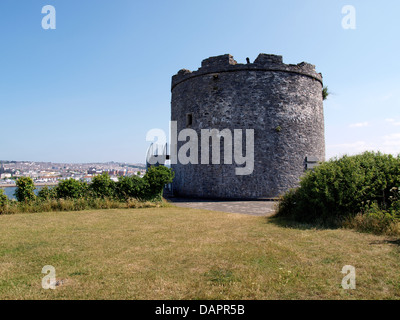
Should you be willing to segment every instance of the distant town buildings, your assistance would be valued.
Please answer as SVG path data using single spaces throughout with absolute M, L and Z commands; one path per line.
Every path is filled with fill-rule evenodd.
M 104 163 L 74 164 L 68 164 L 44 162 L 3 161 L 0 161 L 0 185 L 11 185 L 15 184 L 15 180 L 21 177 L 30 177 L 38 184 L 56 184 L 60 181 L 72 178 L 81 181 L 90 182 L 94 176 L 105 173 L 109 174 L 112 180 L 118 181 L 118 177 L 123 176 L 142 175 L 145 171 L 145 164 L 139 164 L 117 163 L 114 162 Z

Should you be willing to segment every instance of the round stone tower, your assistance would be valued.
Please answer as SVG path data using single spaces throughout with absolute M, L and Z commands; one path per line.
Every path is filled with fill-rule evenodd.
M 325 160 L 325 155 L 322 74 L 315 72 L 315 66 L 303 62 L 297 65 L 283 64 L 281 56 L 260 54 L 253 63 L 238 64 L 230 54 L 204 59 L 200 68 L 193 72 L 183 69 L 172 77 L 171 121 L 176 121 L 178 135 L 184 129 L 192 129 L 198 134 L 198 162 L 183 164 L 179 159 L 171 166 L 175 172 L 173 191 L 175 195 L 187 197 L 230 199 L 262 199 L 275 198 L 289 189 L 297 186 L 300 178 L 306 170 Z M 219 131 L 218 137 L 223 137 L 219 143 L 220 164 L 204 163 L 201 153 L 205 146 L 200 137 L 207 129 L 215 129 Z M 254 146 L 253 169 L 245 174 L 238 174 L 237 168 L 247 165 L 234 160 L 229 161 L 229 153 L 236 155 L 237 149 L 233 137 L 242 133 L 243 148 L 239 153 L 243 156 L 253 150 L 245 143 L 250 142 L 252 131 L 254 135 Z M 211 159 L 212 151 L 218 152 L 212 145 L 213 140 L 209 139 L 208 151 Z M 224 133 L 231 132 L 232 143 L 225 144 L 231 137 L 221 133 L 225 129 Z M 178 151 L 187 141 L 177 141 Z

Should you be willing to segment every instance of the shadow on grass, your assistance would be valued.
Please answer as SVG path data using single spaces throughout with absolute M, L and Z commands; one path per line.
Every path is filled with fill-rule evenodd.
M 369 244 L 374 245 L 390 244 L 395 245 L 400 247 L 400 239 L 392 240 L 394 239 L 386 239 L 388 240 L 384 240 L 374 241 Z
M 396 239 L 398 240 L 387 240 L 386 243 L 393 244 L 399 246 L 400 246 L 400 239 Z
M 323 221 L 307 222 L 297 221 L 292 218 L 288 217 L 282 217 L 278 215 L 274 215 L 266 218 L 267 223 L 271 223 L 277 226 L 285 228 L 304 230 L 331 230 L 340 229 L 341 225 L 335 221 L 331 221 L 327 222 Z
M 382 240 L 378 240 L 368 243 L 371 245 L 378 245 L 389 244 L 397 246 L 400 248 L 400 239 L 395 236 L 393 236 L 382 234 L 375 234 L 371 232 L 367 232 L 353 229 L 349 229 L 345 228 L 338 222 L 332 222 L 328 223 L 320 221 L 314 223 L 302 222 L 296 221 L 291 218 L 276 216 L 266 217 L 266 223 L 271 223 L 277 226 L 284 228 L 303 230 L 332 230 L 343 229 L 352 230 L 360 233 L 369 234 L 380 236 L 385 236 L 390 238 Z

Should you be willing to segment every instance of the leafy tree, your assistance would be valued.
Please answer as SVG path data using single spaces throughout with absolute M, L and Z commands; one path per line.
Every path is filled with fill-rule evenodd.
M 29 177 L 20 177 L 16 182 L 17 189 L 16 190 L 14 195 L 19 202 L 26 202 L 35 200 L 36 196 L 34 192 L 35 188 L 33 180 Z
M 88 188 L 87 183 L 76 180 L 72 178 L 68 179 L 61 182 L 60 182 L 56 188 L 57 198 L 70 199 L 75 199 L 84 198 L 87 194 Z
M 89 189 L 94 197 L 101 198 L 113 198 L 115 195 L 115 190 L 116 186 L 114 180 L 113 182 L 107 172 L 102 174 L 94 177 L 91 184 L 89 185 Z

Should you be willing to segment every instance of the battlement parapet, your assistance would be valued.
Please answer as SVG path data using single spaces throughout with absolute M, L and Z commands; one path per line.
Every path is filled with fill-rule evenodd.
M 228 54 L 225 54 L 225 55 L 210 57 L 202 61 L 201 68 L 207 68 L 220 67 L 225 67 L 231 65 L 236 65 L 237 63 L 234 59 L 232 55 Z
M 261 55 L 260 53 L 256 59 L 255 58 L 254 64 L 261 65 L 275 65 L 275 64 L 279 65 L 283 64 L 283 60 L 282 56 L 278 55 L 265 54 L 261 53 Z
M 247 71 L 284 72 L 295 73 L 313 78 L 322 83 L 322 77 L 321 73 L 317 73 L 314 65 L 304 62 L 302 62 L 296 65 L 283 63 L 282 56 L 278 55 L 265 54 L 260 53 L 253 63 L 242 64 L 235 61 L 232 55 L 226 54 L 218 56 L 210 57 L 202 61 L 201 67 L 196 71 L 192 71 L 185 69 L 181 69 L 177 74 L 172 77 L 172 89 L 180 83 L 185 81 L 191 78 L 208 74 L 212 74 L 226 72 Z

